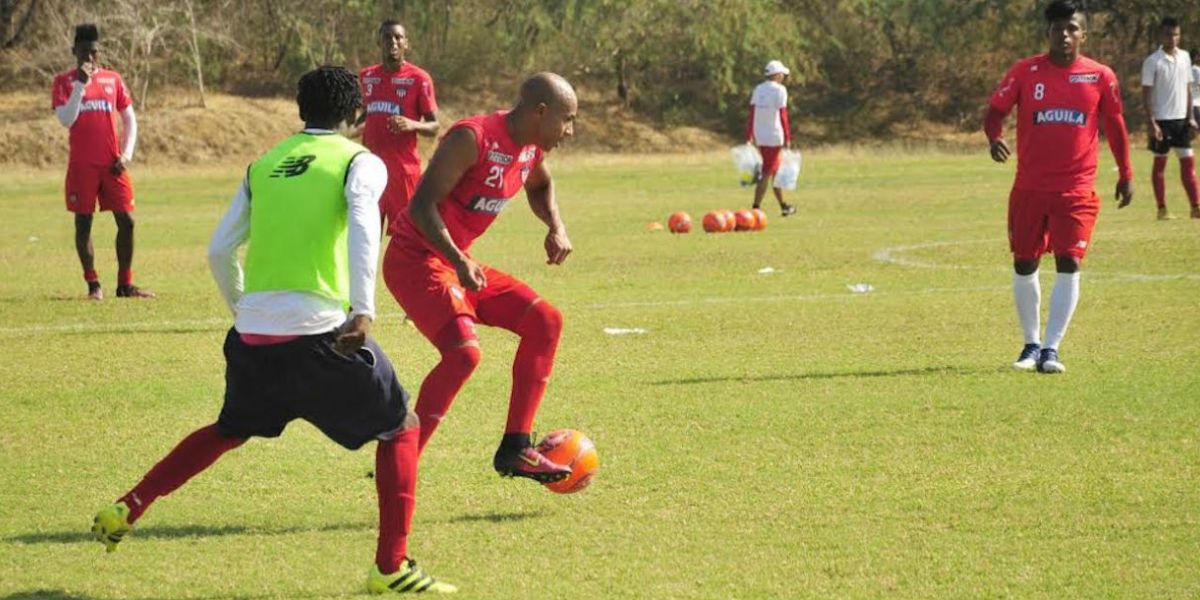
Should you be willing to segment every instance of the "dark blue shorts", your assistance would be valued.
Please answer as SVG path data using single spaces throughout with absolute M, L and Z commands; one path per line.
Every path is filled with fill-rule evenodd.
M 388 358 L 371 338 L 354 356 L 343 356 L 333 349 L 335 332 L 301 337 L 286 343 L 254 346 L 245 344 L 236 330 L 230 328 L 224 344 L 226 363 L 226 392 L 218 423 L 219 432 L 225 437 L 278 437 L 292 419 L 303 418 L 340 445 L 353 450 L 380 436 L 399 429 L 407 413 L 408 395 L 400 384 Z

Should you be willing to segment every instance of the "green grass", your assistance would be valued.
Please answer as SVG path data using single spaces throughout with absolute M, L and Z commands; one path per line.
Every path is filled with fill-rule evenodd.
M 567 497 L 494 476 L 489 461 L 503 425 L 515 339 L 504 331 L 482 330 L 484 360 L 424 455 L 411 551 L 432 573 L 461 586 L 465 598 L 1197 597 L 1200 591 L 1200 221 L 1156 222 L 1144 176 L 1134 206 L 1118 212 L 1111 202 L 1111 160 L 1102 162 L 1099 186 L 1106 203 L 1085 271 L 1081 304 L 1062 351 L 1070 372 L 1056 378 L 1008 371 L 1021 342 L 1012 305 L 1003 215 L 1012 170 L 975 155 L 818 151 L 807 155 L 795 219 L 777 217 L 764 233 L 673 236 L 645 228 L 681 208 L 698 220 L 705 210 L 748 204 L 724 153 L 683 157 L 557 157 L 552 165 L 576 252 L 561 269 L 544 266 L 541 226 L 516 202 L 475 249 L 476 257 L 525 279 L 566 313 L 567 327 L 538 428 L 575 427 L 596 440 L 603 466 L 587 492 Z M 0 183 L 5 218 L 0 223 L 0 336 L 6 350 L 0 374 L 0 598 L 320 598 L 358 595 L 374 554 L 373 451 L 345 452 L 299 421 L 279 440 L 253 441 L 154 506 L 117 554 L 107 555 L 86 534 L 93 512 L 128 488 L 184 435 L 216 417 L 224 383 L 220 341 L 230 319 L 207 272 L 204 246 L 243 171 L 234 165 L 217 171 L 138 170 L 138 281 L 160 292 L 157 301 L 86 303 L 56 171 L 12 174 Z M 381 283 L 376 335 L 413 391 L 437 356 L 414 329 L 400 325 L 398 309 Z M 95 228 L 99 270 L 110 294 L 115 276 L 111 219 L 103 215 Z M 645 335 L 606 336 L 604 327 L 644 327 Z M 1170 202 L 1178 213 L 1184 205 L 1172 170 Z M 1048 261 L 1042 277 L 1047 299 L 1053 278 Z M 868 295 L 847 291 L 855 282 L 874 286 Z

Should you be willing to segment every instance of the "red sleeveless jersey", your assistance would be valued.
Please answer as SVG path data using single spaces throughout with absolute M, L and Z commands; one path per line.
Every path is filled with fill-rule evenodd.
M 473 241 L 484 233 L 508 203 L 522 188 L 529 174 L 543 159 L 543 151 L 535 145 L 519 146 L 509 136 L 506 124 L 507 110 L 490 114 L 469 117 L 455 123 L 446 133 L 462 128 L 474 132 L 477 150 L 477 159 L 446 197 L 438 205 L 438 210 L 456 246 L 466 253 Z M 414 247 L 440 254 L 418 229 L 407 210 L 391 226 L 392 238 L 410 248 Z

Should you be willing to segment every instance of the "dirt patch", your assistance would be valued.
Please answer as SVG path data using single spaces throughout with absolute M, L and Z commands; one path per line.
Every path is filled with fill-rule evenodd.
M 138 107 L 139 138 L 135 159 L 138 164 L 167 164 L 190 165 L 246 163 L 301 126 L 293 99 L 251 98 L 221 94 L 208 94 L 206 108 L 201 108 L 193 91 L 176 94 L 159 92 L 151 107 Z M 577 136 L 567 144 L 566 151 L 641 153 L 680 152 L 718 149 L 732 142 L 710 131 L 689 127 L 663 129 L 622 106 L 582 92 Z M 0 164 L 44 167 L 66 164 L 68 136 L 49 106 L 49 96 L 25 92 L 0 93 Z M 504 99 L 471 95 L 442 103 L 440 114 L 444 127 L 464 115 L 493 110 L 509 105 Z M 428 157 L 431 143 L 423 142 L 423 155 Z

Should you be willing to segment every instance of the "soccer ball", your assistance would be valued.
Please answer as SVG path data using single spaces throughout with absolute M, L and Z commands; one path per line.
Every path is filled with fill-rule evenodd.
M 670 214 L 668 221 L 668 228 L 673 233 L 690 233 L 692 224 L 690 216 L 685 212 L 680 211 Z
M 725 221 L 725 225 L 724 232 L 733 231 L 735 228 L 737 223 L 737 219 L 734 211 L 726 209 L 723 210 Z
M 755 214 L 749 210 L 740 210 L 735 213 L 735 229 L 738 231 L 749 231 L 757 229 L 757 218 Z
M 705 231 L 709 233 L 720 233 L 728 230 L 724 211 L 711 211 L 705 214 L 702 222 Z
M 756 216 L 756 222 L 753 230 L 760 231 L 766 228 L 768 221 L 767 214 L 763 210 L 755 208 L 757 209 L 752 209 L 752 213 Z
M 580 432 L 572 429 L 561 429 L 548 433 L 538 444 L 536 449 L 548 459 L 558 464 L 571 467 L 572 472 L 566 479 L 556 482 L 544 484 L 550 491 L 561 494 L 571 494 L 585 489 L 591 482 L 599 466 L 599 459 L 594 443 Z

